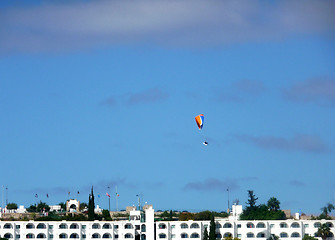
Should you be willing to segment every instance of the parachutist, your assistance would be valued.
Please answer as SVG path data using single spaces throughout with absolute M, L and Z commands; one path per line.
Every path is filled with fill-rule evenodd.
M 208 145 L 208 142 L 207 143 L 206 141 L 202 143 L 206 146 Z

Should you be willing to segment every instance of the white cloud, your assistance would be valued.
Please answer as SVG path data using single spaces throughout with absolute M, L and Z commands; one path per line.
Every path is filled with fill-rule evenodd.
M 56 3 L 48 3 L 32 7 L 10 8 L 3 9 L 0 19 L 1 24 L 0 35 L 0 51 L 4 52 L 21 51 L 52 51 L 72 49 L 77 49 L 83 47 L 98 47 L 102 45 L 148 43 L 167 46 L 208 46 L 250 41 L 277 40 L 296 34 L 328 33 L 334 31 L 335 15 L 335 1 L 280 1 L 276 2 L 252 1 L 228 1 L 182 0 L 160 1 L 149 0 L 135 1 L 125 0 L 123 1 L 98 1 L 80 2 L 64 1 Z

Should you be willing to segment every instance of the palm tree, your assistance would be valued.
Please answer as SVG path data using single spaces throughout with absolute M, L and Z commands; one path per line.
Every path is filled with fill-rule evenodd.
M 271 234 L 269 238 L 266 239 L 269 240 L 279 240 L 279 236 L 275 235 L 276 234 Z
M 326 240 L 331 234 L 331 232 L 329 226 L 327 224 L 323 224 L 318 228 L 317 235 L 320 237 L 324 240 Z
M 269 210 L 274 211 L 278 211 L 280 208 L 280 202 L 277 198 L 273 197 L 272 197 L 268 200 L 267 205 L 269 209 Z

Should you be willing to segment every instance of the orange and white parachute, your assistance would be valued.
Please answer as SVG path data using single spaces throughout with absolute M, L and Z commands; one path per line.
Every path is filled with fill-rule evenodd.
M 197 116 L 196 115 L 195 120 L 200 131 L 203 127 L 204 120 L 204 116 L 205 115 L 201 114 Z

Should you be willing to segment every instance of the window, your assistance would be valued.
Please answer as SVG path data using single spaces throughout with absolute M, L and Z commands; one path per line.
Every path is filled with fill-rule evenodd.
M 237 234 L 237 237 L 241 239 L 242 238 L 242 234 Z
M 59 225 L 59 229 L 67 229 L 68 228 L 67 224 L 63 223 Z
M 226 238 L 232 237 L 232 234 L 229 232 L 225 232 L 227 233 L 224 233 L 223 237 Z
M 86 225 L 82 225 L 82 229 L 86 229 Z
M 100 238 L 100 234 L 97 233 L 93 233 L 95 234 L 92 234 L 92 238 Z
M 112 228 L 110 224 L 109 223 L 105 223 L 102 228 L 105 229 L 111 229 Z
M 237 224 L 237 228 L 241 228 L 241 224 Z
M 82 238 L 86 238 L 86 234 L 82 234 Z
M 115 238 L 118 239 L 119 237 L 119 235 L 117 234 L 115 234 Z
M 314 222 L 314 227 L 317 228 L 318 228 L 322 225 L 321 224 L 320 222 L 316 222 L 315 224 Z
M 100 229 L 100 225 L 98 223 L 94 223 L 92 226 L 92 229 Z
M 30 233 L 29 232 L 26 236 L 26 238 L 35 238 L 34 234 Z
M 13 238 L 12 234 L 8 233 L 6 233 L 5 235 L 4 233 L 4 238 L 10 239 Z
M 191 228 L 195 228 L 195 229 L 199 228 L 199 224 L 197 223 L 192 223 L 190 227 Z
M 166 225 L 164 223 L 160 223 L 159 225 L 159 229 L 166 229 Z
M 171 238 L 176 238 L 176 235 L 175 234 L 171 234 Z
M 72 233 L 70 236 L 70 238 L 79 238 L 79 235 L 76 233 Z
M 160 233 L 159 236 L 160 239 L 165 239 L 166 238 L 166 234 L 162 233 Z
M 50 238 L 52 239 L 54 236 L 53 234 L 50 234 L 49 237 Z
M 175 228 L 175 225 L 171 225 L 171 229 Z
M 216 223 L 215 225 L 217 230 L 218 229 L 222 227 L 220 223 Z
M 46 229 L 46 225 L 44 223 L 40 223 L 37 225 L 37 229 Z
M 65 239 L 63 238 L 68 238 L 67 234 L 63 233 L 62 232 L 59 236 L 59 238 Z
M 132 229 L 133 228 L 132 224 L 128 223 L 123 227 L 126 229 Z
M 79 225 L 75 223 L 73 223 L 70 225 L 70 229 L 79 229 Z M 71 237 L 70 236 L 70 238 L 71 238 Z
M 189 226 L 185 223 L 182 223 L 181 226 L 182 229 L 187 229 L 188 227 Z
M 247 232 L 247 238 L 254 238 L 254 234 L 249 232 L 248 234 Z
M 223 236 L 219 233 L 216 233 L 216 239 L 221 239 L 222 237 Z
M 140 230 L 140 225 L 135 225 L 135 230 Z
M 280 223 L 280 228 L 288 228 L 288 226 L 285 222 L 281 222 L 283 223 Z
M 7 223 L 6 223 L 3 228 L 5 229 L 9 229 L 13 228 L 12 225 L 13 224 Z
M 142 232 L 146 232 L 146 225 L 144 224 L 141 225 L 141 230 Z
M 119 228 L 119 225 L 114 225 L 114 228 L 117 229 Z
M 334 227 L 333 223 L 329 222 L 326 222 L 326 224 L 329 228 L 333 228 Z
M 192 233 L 190 237 L 191 238 L 200 238 L 199 234 L 197 233 Z
M 225 223 L 223 226 L 223 228 L 232 228 L 232 224 L 230 223 Z
M 128 238 L 133 238 L 133 235 L 131 233 L 127 233 L 126 235 L 125 233 L 125 238 L 130 239 Z
M 280 232 L 280 238 L 288 238 L 288 234 L 286 232 L 282 232 L 281 234 Z
M 304 228 L 309 228 L 309 224 L 304 224 Z
M 255 227 L 254 224 L 249 222 L 248 224 L 247 222 L 247 228 L 254 228 Z
M 291 224 L 291 228 L 299 228 L 300 226 L 300 224 L 296 222 L 295 222 Z
M 297 232 L 295 232 L 291 234 L 291 237 L 294 238 L 300 238 L 300 234 Z
M 15 225 L 16 229 L 20 229 L 20 225 L 16 225 L 16 227 Z
M 186 233 L 182 233 L 181 236 L 181 238 L 188 238 L 188 234 Z
M 20 238 L 20 234 L 17 234 L 16 237 L 16 239 L 19 239 Z
M 26 225 L 26 229 L 34 229 L 35 228 L 33 224 L 31 223 L 30 223 Z
M 258 233 L 256 237 L 259 238 L 265 238 L 265 233 L 261 232 L 259 233 Z
M 261 222 L 257 224 L 256 227 L 257 228 L 265 228 L 265 224 L 262 222 Z
M 49 229 L 53 229 L 53 225 L 49 225 L 49 227 L 48 225 Z
M 106 233 L 102 235 L 104 236 L 101 238 L 112 238 L 111 234 L 110 233 Z
M 46 238 L 46 235 L 42 233 L 39 233 L 37 236 L 37 238 Z
M 274 224 L 270 224 L 270 228 L 273 228 L 275 225 Z

